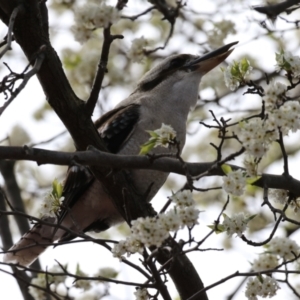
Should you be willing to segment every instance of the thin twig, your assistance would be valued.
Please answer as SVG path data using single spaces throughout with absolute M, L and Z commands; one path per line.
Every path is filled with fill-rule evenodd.
M 100 60 L 98 64 L 98 67 L 97 72 L 95 77 L 90 95 L 87 101 L 85 106 L 87 114 L 91 116 L 92 115 L 98 99 L 101 88 L 105 73 L 107 72 L 107 66 L 110 48 L 112 42 L 116 39 L 123 39 L 123 35 L 111 35 L 110 30 L 111 26 L 106 27 L 108 28 L 104 28 L 103 33 L 104 39 Z
M 284 162 L 284 171 L 283 175 L 287 176 L 288 178 L 289 174 L 288 159 L 288 158 L 284 145 L 282 132 L 279 129 L 279 139 L 278 143 L 279 143 L 281 149 Z
M 150 7 L 143 12 L 139 14 L 132 16 L 123 16 L 120 18 L 126 19 L 130 19 L 128 20 L 134 21 L 140 17 L 147 14 L 149 12 L 155 9 L 156 7 L 154 6 L 152 6 Z
M 30 78 L 37 74 L 40 69 L 45 57 L 45 52 L 44 54 L 45 48 L 45 46 L 41 46 L 40 51 L 37 56 L 35 63 L 32 69 L 25 74 L 23 76 L 23 80 L 21 84 L 19 85 L 17 89 L 12 92 L 10 97 L 4 104 L 0 109 L 0 117 L 4 111 L 11 103 L 23 89 L 24 89 Z
M 10 17 L 8 28 L 8 31 L 6 39 L 6 45 L 2 51 L 0 53 L 0 58 L 2 58 L 2 57 L 7 51 L 11 49 L 11 43 L 13 39 L 12 35 L 13 31 L 13 29 L 15 21 L 17 14 L 21 11 L 22 7 L 20 4 L 19 6 L 15 7 Z

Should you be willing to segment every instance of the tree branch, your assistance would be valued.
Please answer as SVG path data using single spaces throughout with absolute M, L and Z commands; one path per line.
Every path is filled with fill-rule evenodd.
M 109 153 L 96 150 L 80 151 L 72 153 L 46 150 L 37 148 L 19 147 L 12 147 L 0 146 L 0 159 L 23 160 L 34 161 L 40 164 L 69 165 L 75 162 L 83 165 L 92 166 L 96 168 L 106 168 L 110 170 L 135 169 L 147 169 L 156 170 L 164 172 L 170 172 L 186 176 L 186 172 L 195 178 L 204 173 L 207 176 L 225 176 L 220 166 L 214 162 L 196 163 L 190 163 L 186 162 L 184 166 L 180 161 L 173 158 L 165 157 L 161 157 L 158 159 L 154 159 L 147 156 L 119 155 Z M 291 191 L 295 197 L 300 195 L 300 181 L 291 176 L 267 174 L 262 174 L 260 179 L 253 183 L 252 185 L 263 188 L 284 189 Z M 244 169 L 234 165 L 230 165 L 233 170 Z
M 288 0 L 277 4 L 265 6 L 254 6 L 253 9 L 260 13 L 264 14 L 271 19 L 276 19 L 277 16 L 281 13 L 288 10 L 288 8 L 292 6 L 300 3 L 300 1 L 298 0 Z
M 102 48 L 101 57 L 98 66 L 97 72 L 95 77 L 90 95 L 86 103 L 86 110 L 87 114 L 92 115 L 99 96 L 99 93 L 101 88 L 105 73 L 107 72 L 107 66 L 110 48 L 112 42 L 116 39 L 123 39 L 123 35 L 111 35 L 110 30 L 111 26 L 109 26 L 103 30 L 104 40 Z

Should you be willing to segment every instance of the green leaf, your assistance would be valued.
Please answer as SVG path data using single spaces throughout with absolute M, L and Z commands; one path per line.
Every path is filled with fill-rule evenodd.
M 260 273 L 258 276 L 257 274 L 257 277 L 262 284 L 263 284 L 263 280 L 264 282 L 263 277 Z
M 224 174 L 228 174 L 228 173 L 232 172 L 232 170 L 231 166 L 227 165 L 228 164 L 223 164 L 221 167 L 221 168 L 224 173 Z
M 154 147 L 155 145 L 155 141 L 150 141 L 152 142 L 147 142 L 141 146 L 141 151 L 140 149 L 139 155 L 145 155 L 149 153 Z
M 208 225 L 207 227 L 213 230 L 214 230 L 215 233 L 218 234 L 225 232 L 225 229 L 223 225 L 221 224 L 216 225 L 218 226 L 214 225 Z
M 250 216 L 246 219 L 247 221 L 247 223 L 253 219 L 258 215 L 256 214 Z
M 240 63 L 240 69 L 243 75 L 248 71 L 250 65 L 248 60 L 245 58 L 243 58 Z
M 61 198 L 62 194 L 63 188 L 62 184 L 56 179 L 52 182 L 52 193 L 54 197 L 58 199 Z
M 231 68 L 230 72 L 232 76 L 236 78 L 240 78 L 241 73 L 240 75 L 239 63 L 238 62 L 234 62 Z
M 155 132 L 153 131 L 148 131 L 147 129 L 146 133 L 147 132 L 151 135 L 149 136 L 156 138 L 160 136 Z
M 259 180 L 262 176 L 255 176 L 257 177 L 252 177 L 246 178 L 246 183 L 248 184 L 252 184 Z

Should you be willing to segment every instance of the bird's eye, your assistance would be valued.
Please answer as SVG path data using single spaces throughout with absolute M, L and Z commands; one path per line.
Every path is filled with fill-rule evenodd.
M 174 58 L 170 63 L 170 67 L 173 68 L 178 68 L 182 66 L 185 62 L 185 59 L 181 57 L 176 57 L 178 58 Z

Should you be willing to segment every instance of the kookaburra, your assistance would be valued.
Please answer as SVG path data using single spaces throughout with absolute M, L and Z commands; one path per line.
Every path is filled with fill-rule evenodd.
M 138 83 L 134 92 L 114 109 L 102 116 L 95 124 L 109 151 L 116 154 L 137 155 L 140 150 L 140 146 L 150 139 L 147 130 L 155 130 L 161 127 L 162 123 L 172 126 L 177 133 L 176 138 L 180 143 L 181 150 L 185 143 L 187 117 L 191 108 L 195 107 L 198 97 L 199 84 L 202 76 L 225 60 L 233 50 L 229 49 L 238 42 L 233 42 L 203 56 L 198 56 L 187 54 L 173 55 L 165 59 L 144 75 Z M 87 167 L 79 166 L 71 166 L 69 170 L 65 181 L 63 194 L 64 198 L 64 209 L 58 218 L 49 218 L 45 220 L 54 223 L 58 223 L 74 232 L 102 231 L 123 220 L 100 182 L 96 180 Z M 41 224 L 36 224 L 4 256 L 4 261 L 15 263 L 26 266 L 30 265 L 46 248 L 50 244 L 56 241 L 65 241 L 77 237 L 64 230 Z M 135 190 L 141 195 L 147 195 L 147 201 L 151 200 L 167 179 L 168 174 L 160 171 L 142 170 L 132 170 L 131 175 Z M 156 154 L 165 152 L 165 148 L 157 147 L 151 151 Z

